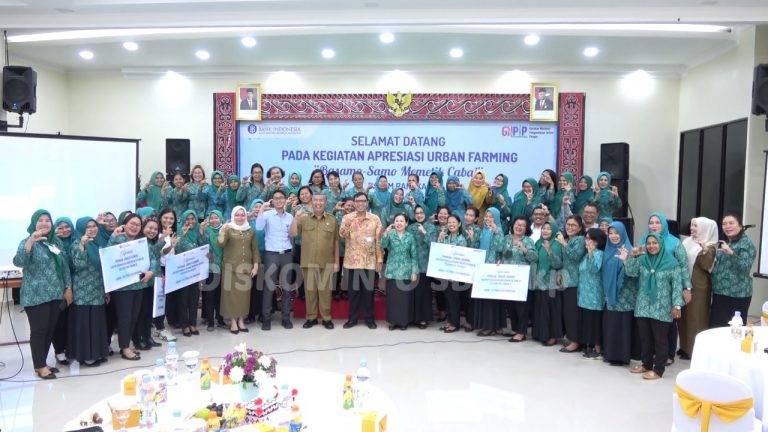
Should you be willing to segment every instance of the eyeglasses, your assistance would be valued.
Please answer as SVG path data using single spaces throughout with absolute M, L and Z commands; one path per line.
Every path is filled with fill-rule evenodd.
M 353 202 L 357 204 L 360 203 L 368 203 L 368 201 L 366 200 L 353 200 Z

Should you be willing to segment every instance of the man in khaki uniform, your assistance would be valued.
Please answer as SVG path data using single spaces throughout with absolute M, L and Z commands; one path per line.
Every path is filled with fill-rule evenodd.
M 317 316 L 318 306 L 323 325 L 327 329 L 334 329 L 331 314 L 332 278 L 339 268 L 339 234 L 336 219 L 333 215 L 325 212 L 326 196 L 322 194 L 313 194 L 312 199 L 313 214 L 306 214 L 295 219 L 289 233 L 291 237 L 302 236 L 302 244 L 300 262 L 304 278 L 306 305 L 306 321 L 302 327 L 311 328 L 318 323 Z

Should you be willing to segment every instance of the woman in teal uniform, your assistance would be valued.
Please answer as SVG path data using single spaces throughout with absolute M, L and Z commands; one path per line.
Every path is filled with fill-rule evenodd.
M 413 236 L 417 246 L 419 270 L 418 281 L 414 291 L 414 312 L 413 321 L 422 329 L 426 328 L 429 322 L 433 320 L 432 301 L 432 291 L 430 285 L 429 279 L 426 274 L 430 248 L 433 236 L 435 238 L 437 229 L 434 224 L 427 223 L 425 208 L 420 205 L 416 205 L 414 212 L 415 222 L 409 225 L 407 230 Z
M 736 311 L 740 311 L 742 316 L 746 319 L 753 291 L 753 282 L 751 274 L 751 268 L 756 256 L 755 244 L 744 234 L 744 229 L 740 216 L 733 214 L 726 214 L 722 220 L 721 227 L 728 241 L 721 241 L 716 256 L 715 265 L 712 272 L 712 286 L 713 292 L 710 319 L 710 327 L 726 326 Z
M 183 335 L 189 337 L 193 335 L 199 335 L 196 325 L 198 304 L 200 295 L 199 282 L 195 282 L 191 284 L 179 289 L 177 297 L 178 305 L 178 323 L 182 330 Z M 198 217 L 193 210 L 188 210 L 179 219 L 177 230 L 178 242 L 175 248 L 175 253 L 177 254 L 192 250 L 198 247 L 200 239 Z
M 578 288 L 579 325 L 580 331 L 578 341 L 585 345 L 584 357 L 590 359 L 597 359 L 601 356 L 602 336 L 602 312 L 604 308 L 605 297 L 601 279 L 601 271 L 603 260 L 603 252 L 606 242 L 606 236 L 601 230 L 594 228 L 587 231 L 585 240 L 586 252 L 579 265 Z
M 416 246 L 416 241 L 412 234 L 406 231 L 408 223 L 406 215 L 402 212 L 394 216 L 393 224 L 386 228 L 380 246 L 388 251 L 385 272 L 387 300 L 387 320 L 389 324 L 389 330 L 406 330 L 408 325 L 413 319 L 413 301 L 414 293 L 413 288 L 418 279 L 419 271 L 419 257 Z
M 619 197 L 617 189 L 611 186 L 611 174 L 607 172 L 600 172 L 597 178 L 597 185 L 595 188 L 595 194 L 594 201 L 597 205 L 599 210 L 599 217 L 611 217 L 615 211 L 621 208 L 622 204 L 621 198 Z
M 573 215 L 565 219 L 565 236 L 559 234 L 555 239 L 562 245 L 563 265 L 559 275 L 559 285 L 561 289 L 558 293 L 562 298 L 563 320 L 565 334 L 569 342 L 559 352 L 570 353 L 579 351 L 579 321 L 578 294 L 579 266 L 586 252 L 584 226 L 581 217 Z
M 550 219 L 544 223 L 541 229 L 541 237 L 535 242 L 535 247 L 538 258 L 537 262 L 531 267 L 531 275 L 533 282 L 531 288 L 534 298 L 534 312 L 532 332 L 533 339 L 539 341 L 545 346 L 553 346 L 563 337 L 562 320 L 562 297 L 557 295 L 557 277 L 558 271 L 562 266 L 562 245 L 555 240 L 559 232 L 556 223 Z
M 149 182 L 146 183 L 142 189 L 137 195 L 136 202 L 137 207 L 142 207 L 146 206 L 155 208 L 156 209 L 164 208 L 163 187 L 165 183 L 165 178 L 162 172 L 157 171 L 152 174 Z
M 624 262 L 619 258 L 622 250 L 632 251 L 632 246 L 623 223 L 619 222 L 612 222 L 608 230 L 608 239 L 603 257 L 602 272 L 602 280 L 606 303 L 606 307 L 603 313 L 603 360 L 615 366 L 629 364 L 632 352 L 634 317 L 634 311 L 637 294 L 637 287 L 636 278 L 627 276 L 624 267 Z

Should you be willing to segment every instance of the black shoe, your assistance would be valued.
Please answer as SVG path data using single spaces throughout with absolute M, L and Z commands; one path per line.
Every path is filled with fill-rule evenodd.
M 246 327 L 242 327 L 242 328 L 238 326 L 240 332 L 248 333 L 249 331 L 250 330 Z
M 389 325 L 388 328 L 389 331 L 392 331 L 398 328 L 400 326 L 394 325 Z
M 372 330 L 377 328 L 377 324 L 376 323 L 372 321 L 373 322 L 367 322 L 366 324 L 369 329 L 373 329 Z
M 139 350 L 143 351 L 147 351 L 151 349 L 152 348 L 146 341 L 142 341 L 138 343 L 134 343 L 134 346 Z
M 306 329 L 312 328 L 314 326 L 318 324 L 318 320 L 316 319 L 311 319 L 313 320 L 308 320 L 304 323 L 302 327 Z
M 222 328 L 229 328 L 229 325 L 223 321 L 218 321 L 217 323 L 217 327 Z
M 240 330 L 238 329 L 234 330 L 230 329 L 230 331 L 231 333 L 236 335 L 239 334 Z
M 101 362 L 97 360 L 91 362 L 90 363 L 86 361 L 82 362 L 81 365 L 85 367 L 97 367 L 101 365 Z
M 352 320 L 348 321 L 343 325 L 344 330 L 345 329 L 348 329 L 353 327 L 357 325 L 357 322 L 355 321 L 350 321 Z
M 56 376 L 54 372 L 50 371 L 49 374 L 45 375 L 40 375 L 42 374 L 38 371 L 35 371 L 39 378 L 46 380 L 56 379 Z
M 50 372 L 55 373 L 60 373 L 60 370 L 59 369 L 55 367 L 50 367 L 49 365 L 49 368 Z
M 158 347 L 162 346 L 162 344 L 156 341 L 151 337 L 148 339 L 146 339 L 146 341 L 150 346 L 154 347 Z
M 121 352 L 121 357 L 126 360 L 133 361 L 137 361 L 141 360 L 141 357 L 137 354 L 136 353 L 133 357 L 129 357 L 122 353 Z
M 62 365 L 66 366 L 70 364 L 69 360 L 68 359 L 60 360 L 57 357 L 56 359 L 56 364 L 61 365 Z M 53 372 L 56 373 L 58 372 Z
M 249 316 L 245 318 L 244 321 L 245 324 L 251 324 L 255 321 L 254 317 L 251 317 Z
M 215 327 L 213 326 L 207 326 L 206 330 L 209 332 L 213 332 L 215 329 Z
M 263 331 L 267 331 L 271 330 L 271 323 L 268 321 L 264 322 L 263 321 L 261 328 Z
M 332 321 L 328 320 L 329 321 L 323 321 L 322 323 L 325 328 L 330 330 L 333 329 L 334 329 L 334 324 Z
M 282 324 L 283 328 L 288 329 L 292 329 L 293 327 L 293 325 L 291 321 L 283 321 Z
M 679 354 L 679 358 L 682 360 L 691 360 L 691 356 L 684 352 L 683 352 Z
M 199 332 L 198 330 L 193 330 L 195 331 L 191 331 L 191 334 L 196 336 L 201 334 Z
M 426 323 L 419 323 L 418 326 L 419 329 L 426 329 L 428 326 L 428 324 Z
M 407 330 L 408 326 L 406 325 L 401 325 L 403 326 L 399 326 L 399 328 L 402 332 L 403 331 Z

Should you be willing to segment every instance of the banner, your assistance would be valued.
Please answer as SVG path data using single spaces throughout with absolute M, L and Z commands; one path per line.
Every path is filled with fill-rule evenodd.
M 205 245 L 200 247 L 181 253 L 166 257 L 165 280 L 165 293 L 167 294 L 201 280 L 205 280 L 208 276 L 209 264 L 208 254 L 209 250 L 209 245 Z
M 468 283 L 472 283 L 476 266 L 485 262 L 486 251 L 484 250 L 432 242 L 431 244 L 427 272 L 427 276 L 448 280 Z
M 511 195 L 518 191 L 523 180 L 528 177 L 538 178 L 543 170 L 557 166 L 557 124 L 497 121 L 464 121 L 458 122 L 436 121 L 266 121 L 258 123 L 240 121 L 239 126 L 239 170 L 241 178 L 249 175 L 252 162 L 263 164 L 265 176 L 270 166 L 283 166 L 287 176 L 295 171 L 301 174 L 306 184 L 312 170 L 319 169 L 325 174 L 337 170 L 343 183 L 359 170 L 366 176 L 365 184 L 374 183 L 381 174 L 387 176 L 391 188 L 407 188 L 407 176 L 412 173 L 420 175 L 420 188 L 425 189 L 430 173 L 437 168 L 443 172 L 445 181 L 448 176 L 457 176 L 466 187 L 475 169 L 484 169 L 488 183 L 492 183 L 495 176 L 504 172 L 509 178 L 509 191 Z
M 146 238 L 142 238 L 135 240 L 104 248 L 99 249 L 105 292 L 108 293 L 118 289 L 140 281 L 142 273 L 147 272 L 150 266 L 149 252 Z
M 503 300 L 526 301 L 529 287 L 530 265 L 502 264 L 483 264 L 476 267 L 474 277 L 471 296 L 475 298 Z
M 154 297 L 153 302 L 152 317 L 154 318 L 165 314 L 165 294 L 162 277 L 154 277 Z

